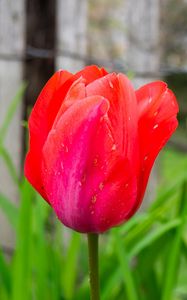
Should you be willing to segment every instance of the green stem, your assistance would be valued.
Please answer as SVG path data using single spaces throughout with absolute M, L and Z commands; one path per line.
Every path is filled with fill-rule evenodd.
M 99 235 L 97 234 L 90 233 L 89 235 L 88 233 L 88 243 L 89 261 L 89 267 L 90 285 L 90 299 L 93 300 L 98 300 L 100 299 L 99 284 L 99 274 L 98 255 L 98 239 Z

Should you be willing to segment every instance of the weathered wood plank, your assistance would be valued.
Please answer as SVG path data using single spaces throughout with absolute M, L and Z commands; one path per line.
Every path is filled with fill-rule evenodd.
M 134 86 L 137 88 L 146 83 L 153 81 L 157 79 L 158 73 L 160 66 L 160 0 L 138 0 L 140 1 L 132 0 L 125 0 L 125 7 L 126 45 L 126 49 L 125 56 L 128 68 L 131 71 L 135 74 L 135 78 L 133 80 Z M 158 164 L 156 164 L 152 171 L 147 189 L 146 196 L 145 195 L 146 200 L 143 205 L 146 206 L 154 198 L 156 189 L 158 182 L 157 172 Z
M 85 55 L 87 46 L 86 45 L 86 40 L 87 18 L 87 10 L 88 0 L 69 0 L 67 1 L 57 0 L 57 39 L 56 43 L 57 51 L 58 52 L 64 51 L 72 53 L 76 53 L 80 55 Z M 75 59 L 71 57 L 65 57 L 61 55 L 58 55 L 56 61 L 56 68 L 66 69 L 72 72 L 74 72 L 82 68 L 85 63 L 81 60 Z
M 157 76 L 160 65 L 160 43 L 160 0 L 138 0 L 140 1 L 132 0 L 125 0 L 125 10 L 126 40 L 127 48 L 125 55 L 127 64 L 129 69 L 135 73 L 135 78 L 134 82 L 136 86 L 139 86 L 150 81 L 154 80 Z
M 25 15 L 24 0 L 17 0 L 16 2 L 13 0 L 0 0 L 0 74 L 0 128 L 2 124 L 6 113 L 12 100 L 13 99 L 21 84 L 23 76 L 23 64 L 21 58 L 23 55 L 25 42 L 24 41 Z M 21 136 L 22 138 L 21 129 L 21 107 L 20 105 L 9 127 L 4 143 L 13 161 L 18 172 L 20 169 L 21 147 Z M 0 191 L 13 201 L 17 201 L 17 189 L 10 176 L 4 161 L 0 157 Z M 1 212 L 0 217 L 0 241 L 6 246 L 12 245 L 13 238 L 13 234 L 8 225 L 5 218 Z

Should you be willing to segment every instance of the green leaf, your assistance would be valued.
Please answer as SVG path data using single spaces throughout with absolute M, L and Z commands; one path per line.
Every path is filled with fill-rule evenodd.
M 162 294 L 162 300 L 167 300 L 171 299 L 172 294 L 176 281 L 179 267 L 181 248 L 182 250 L 182 237 L 183 229 L 185 224 L 187 212 L 187 186 L 186 182 L 185 182 L 182 187 L 182 192 L 180 202 L 180 207 L 178 215 L 181 217 L 181 222 L 176 231 L 174 238 L 173 238 L 170 246 L 170 250 L 167 261 L 165 271 L 163 283 Z
M 106 300 L 111 299 L 111 295 L 112 296 L 114 300 L 115 299 L 113 294 L 114 290 L 113 288 L 116 287 L 120 287 L 123 275 L 122 277 L 121 274 L 121 267 L 117 267 L 113 272 L 113 273 L 108 276 L 106 283 L 101 292 L 101 298 L 102 300 Z
M 48 281 L 49 276 L 50 260 L 48 245 L 46 234 L 46 225 L 49 214 L 49 205 L 40 197 L 42 196 L 37 195 L 35 205 L 33 208 L 33 224 L 32 228 L 33 232 L 32 243 L 32 254 L 33 268 L 35 272 L 35 279 L 36 299 L 46 299 L 50 298 L 51 286 Z M 48 287 L 46 290 L 46 285 Z
M 133 275 L 133 272 L 129 265 L 128 255 L 126 252 L 124 244 L 121 242 L 121 238 L 119 235 L 117 229 L 115 233 L 116 241 L 116 254 L 118 258 L 120 265 L 121 274 L 124 282 L 125 290 L 126 288 L 127 298 L 129 300 L 137 300 L 138 298 L 137 289 L 135 279 Z
M 10 175 L 15 183 L 18 185 L 19 185 L 19 181 L 17 172 L 13 162 L 10 156 L 10 155 L 3 145 L 0 144 L 0 155 L 4 161 L 6 166 L 8 170 Z
M 12 120 L 18 106 L 21 101 L 23 96 L 26 89 L 27 84 L 24 81 L 17 93 L 13 100 L 12 100 L 7 112 L 5 116 L 5 118 L 2 125 L 0 129 L 0 143 L 3 143 L 10 123 L 11 123 Z
M 7 198 L 1 193 L 0 194 L 0 207 L 10 223 L 11 227 L 12 225 L 13 229 L 15 229 L 17 228 L 18 218 L 18 209 L 15 204 L 14 204 Z
M 30 257 L 31 243 L 32 221 L 32 206 L 33 190 L 26 180 L 24 180 L 22 185 L 21 194 L 21 200 L 19 214 L 19 220 L 17 233 L 16 240 L 16 248 L 13 260 L 13 270 L 12 277 L 13 275 L 12 282 L 13 283 L 12 290 L 12 300 L 26 300 L 30 299 L 30 293 L 31 291 L 30 286 L 31 282 L 30 277 L 30 266 L 31 262 Z M 24 291 L 23 289 L 24 286 Z
M 78 262 L 79 251 L 80 247 L 81 235 L 75 232 L 72 232 L 71 234 L 71 238 L 67 252 L 66 260 L 64 263 L 62 279 L 63 279 L 63 287 L 65 298 L 68 300 L 73 299 L 74 292 L 75 290 L 75 286 L 77 274 L 78 266 L 77 262 Z
M 135 245 L 131 250 L 129 254 L 129 258 L 131 259 L 135 256 L 139 254 L 142 250 L 149 246 L 155 241 L 161 237 L 169 231 L 174 228 L 175 228 L 181 224 L 180 219 L 177 219 L 158 227 L 157 229 L 153 231 L 148 234 Z
M 11 285 L 10 270 L 8 264 L 5 259 L 4 255 L 1 249 L 0 250 L 0 284 L 4 284 L 3 285 L 6 290 L 6 292 L 10 297 Z

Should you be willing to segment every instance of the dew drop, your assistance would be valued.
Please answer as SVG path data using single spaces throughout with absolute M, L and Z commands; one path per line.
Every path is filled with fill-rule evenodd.
M 93 196 L 92 197 L 91 201 L 93 204 L 96 203 L 97 199 L 97 196 L 95 195 Z
M 153 128 L 154 129 L 158 128 L 158 124 L 155 124 Z
M 130 115 L 128 118 L 129 122 L 131 119 Z
M 109 80 L 109 85 L 113 90 L 114 87 L 112 82 L 110 81 Z
M 91 213 L 92 216 L 94 214 L 94 210 L 92 210 Z
M 98 166 L 98 159 L 96 157 L 93 161 L 93 165 L 96 166 Z
M 83 186 L 82 185 L 81 181 L 78 182 L 79 186 Z
M 86 175 L 84 174 L 82 177 L 81 182 L 84 183 L 85 183 L 86 179 Z
M 152 98 L 149 98 L 148 103 L 151 103 L 152 102 Z
M 103 190 L 104 186 L 105 185 L 101 182 L 99 185 L 99 189 L 102 190 Z
M 154 116 L 157 116 L 158 115 L 158 111 L 155 111 L 154 114 Z
M 145 162 L 148 158 L 147 154 L 144 158 L 144 160 Z
M 67 154 L 69 150 L 67 146 L 65 147 L 65 151 Z
M 116 144 L 113 144 L 112 148 L 110 149 L 113 151 L 117 150 L 116 149 Z
M 127 182 L 125 185 L 125 188 L 128 188 L 129 184 Z

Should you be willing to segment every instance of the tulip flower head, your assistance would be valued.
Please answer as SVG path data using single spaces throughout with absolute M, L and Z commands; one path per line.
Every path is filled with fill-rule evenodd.
M 159 152 L 166 143 L 176 128 L 178 123 L 176 117 L 178 110 L 178 106 L 174 95 L 164 82 L 158 81 L 147 84 L 135 91 L 128 78 L 124 74 L 109 73 L 95 66 L 89 66 L 75 74 L 61 70 L 55 73 L 42 90 L 34 106 L 29 119 L 30 146 L 25 162 L 25 176 L 34 187 L 53 208 L 60 221 L 65 225 L 79 232 L 91 233 L 101 233 L 128 220 L 138 209 L 142 201 L 152 166 Z

